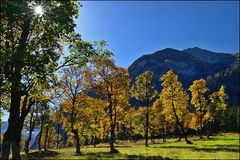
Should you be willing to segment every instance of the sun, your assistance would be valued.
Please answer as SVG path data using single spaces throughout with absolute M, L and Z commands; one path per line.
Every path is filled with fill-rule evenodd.
M 39 15 L 41 17 L 43 14 L 43 10 L 42 6 L 38 5 L 40 6 L 36 6 L 35 9 L 35 14 Z

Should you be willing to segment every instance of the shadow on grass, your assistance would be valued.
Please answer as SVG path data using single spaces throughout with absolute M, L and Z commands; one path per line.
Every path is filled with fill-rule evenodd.
M 220 141 L 218 140 L 223 141 L 231 141 L 240 140 L 237 138 L 221 138 L 212 137 L 208 138 L 199 139 L 201 138 L 195 138 L 192 140 L 197 141 Z
M 107 146 L 98 146 L 94 147 L 90 146 L 83 146 L 86 148 L 109 148 L 109 146 L 105 145 Z M 114 147 L 119 148 L 131 148 L 133 146 L 128 146 L 124 145 L 120 146 L 117 145 Z
M 108 152 L 97 152 L 95 153 L 92 152 L 88 153 L 82 153 L 81 155 L 74 155 L 74 157 L 76 156 L 77 159 L 121 159 L 142 160 L 148 159 L 155 160 L 169 160 L 172 158 L 157 156 L 152 156 L 138 155 L 134 155 L 120 154 L 122 153 L 116 154 L 112 154 Z M 47 158 L 47 159 L 51 158 L 52 159 L 56 158 L 57 159 L 61 159 L 61 157 L 59 157 L 59 153 L 54 151 L 41 151 L 37 152 L 33 152 L 27 155 L 22 155 L 22 159 L 27 160 L 31 159 L 32 160 L 37 160 Z M 65 159 L 69 157 L 63 157 Z
M 208 145 L 213 147 L 209 147 L 199 148 L 195 146 L 152 146 L 152 148 L 167 148 L 171 149 L 169 148 L 174 149 L 192 149 L 194 151 L 198 151 L 213 152 L 225 151 L 228 152 L 237 152 L 237 153 L 239 152 L 239 146 L 235 145 Z M 233 147 L 238 147 L 238 148 L 231 148 Z
M 46 157 L 53 157 L 53 158 L 58 155 L 60 154 L 58 152 L 47 150 L 49 151 L 38 151 L 30 153 L 27 155 L 22 155 L 22 158 L 25 159 L 32 159 L 30 160 L 34 159 L 32 160 L 37 159 L 44 159 Z
M 138 160 L 140 159 L 142 160 L 149 159 L 153 160 L 151 159 L 162 160 L 170 160 L 171 158 L 159 156 L 152 156 L 138 155 L 134 155 L 120 154 L 122 153 L 116 154 L 112 154 L 108 152 L 98 152 L 96 153 L 88 153 L 82 154 L 88 159 L 127 159 L 136 160 L 134 159 Z

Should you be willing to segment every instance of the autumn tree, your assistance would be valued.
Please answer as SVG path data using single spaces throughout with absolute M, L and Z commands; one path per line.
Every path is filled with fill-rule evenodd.
M 128 90 L 130 79 L 129 79 L 127 70 L 123 68 L 116 66 L 113 60 L 110 60 L 108 56 L 104 56 L 98 57 L 100 56 L 94 56 L 90 62 L 89 66 L 85 71 L 85 77 L 86 85 L 87 85 L 89 89 L 94 91 L 100 96 L 108 103 L 107 105 L 106 112 L 109 117 L 110 123 L 110 151 L 111 153 L 115 153 L 119 152 L 115 149 L 114 144 L 115 140 L 116 118 L 117 116 L 116 107 L 120 105 L 120 101 L 119 97 L 127 94 L 124 93 L 128 92 Z M 123 101 L 128 101 L 128 98 L 124 98 Z
M 138 110 L 132 107 L 125 113 L 124 122 L 124 124 L 126 128 L 126 133 L 125 133 L 127 137 L 127 139 L 128 137 L 130 141 L 133 141 L 133 137 L 135 133 L 134 130 L 136 126 L 137 125 L 133 122 L 136 120 L 135 114 L 137 111 Z
M 227 94 L 225 92 L 225 88 L 222 84 L 219 90 L 220 91 L 214 92 L 209 96 L 210 102 L 207 113 L 206 112 L 206 117 L 208 121 L 208 139 L 212 133 L 212 129 L 221 126 L 215 126 L 216 124 L 215 120 L 216 121 L 220 122 L 220 123 L 224 121 L 227 117 L 223 117 L 224 115 L 224 111 L 226 111 L 227 107 L 227 101 L 226 103 L 227 98 Z
M 37 142 L 38 146 L 38 150 L 41 150 L 43 146 L 41 142 L 43 141 L 44 127 L 48 122 L 49 124 L 50 119 L 50 115 L 51 111 L 49 110 L 51 110 L 49 104 L 48 105 L 47 101 L 42 101 L 41 103 L 40 101 L 39 108 L 39 132 Z
M 163 111 L 164 110 L 162 102 L 160 98 L 159 98 L 153 103 L 153 107 L 151 108 L 150 115 L 150 128 L 152 136 L 156 136 L 154 135 L 160 136 L 163 140 L 164 143 L 167 140 L 165 139 L 167 134 L 170 130 L 173 125 L 173 122 L 171 121 L 167 121 L 165 115 Z
M 96 142 L 98 137 L 100 136 L 101 132 L 101 126 L 103 122 L 104 116 L 105 115 L 104 108 L 105 107 L 107 106 L 106 102 L 98 98 L 94 98 L 90 97 L 88 99 L 88 107 L 86 112 L 89 114 L 89 119 L 90 121 L 88 123 L 89 127 L 88 128 L 88 133 L 91 137 L 92 138 L 91 142 L 94 147 L 96 147 Z
M 66 110 L 62 109 L 69 114 L 68 119 L 69 117 L 69 123 L 71 132 L 74 134 L 74 137 L 76 145 L 76 153 L 79 154 L 80 154 L 80 143 L 79 132 L 80 132 L 76 122 L 77 112 L 77 98 L 80 93 L 84 90 L 83 85 L 82 78 L 83 80 L 82 73 L 83 68 L 74 67 L 76 66 L 72 66 L 68 68 L 66 68 L 62 71 L 64 72 L 63 76 L 61 80 L 62 85 L 65 92 L 65 95 L 68 100 L 69 101 L 65 102 L 71 108 L 67 108 Z
M 192 142 L 191 141 L 187 139 L 187 135 L 184 128 L 184 120 L 185 116 L 188 112 L 188 101 L 189 97 L 187 93 L 184 90 L 181 83 L 178 80 L 178 76 L 171 70 L 170 70 L 160 78 L 162 82 L 162 84 L 161 84 L 163 88 L 160 94 L 160 98 L 162 102 L 163 107 L 163 111 L 166 117 L 166 121 L 170 121 L 174 120 L 177 126 L 179 126 L 181 130 L 183 136 L 188 144 L 192 144 Z
M 133 97 L 134 97 L 138 100 L 142 101 L 147 109 L 146 109 L 145 130 L 145 146 L 148 147 L 148 141 L 149 117 L 149 109 L 151 106 L 150 101 L 157 95 L 157 91 L 153 88 L 156 86 L 152 84 L 152 81 L 153 73 L 149 71 L 147 71 L 136 77 L 135 82 L 135 83 L 132 87 L 131 92 Z
M 199 135 L 202 140 L 203 124 L 203 120 L 205 113 L 206 115 L 208 103 L 206 98 L 205 95 L 208 90 L 207 86 L 206 85 L 206 80 L 202 79 L 199 80 L 197 80 L 193 81 L 193 83 L 189 88 L 189 89 L 191 92 L 191 103 L 195 108 L 195 113 L 198 118 L 198 123 L 197 123 L 199 126 Z
M 146 115 L 146 107 L 139 107 L 137 108 L 131 108 L 126 112 L 125 119 L 125 124 L 127 131 L 128 134 L 131 141 L 136 141 L 138 137 L 139 138 L 144 137 L 145 131 L 145 127 L 146 123 L 141 123 L 145 121 Z
M 42 80 L 47 79 L 49 75 L 62 66 L 74 63 L 78 60 L 78 63 L 87 60 L 87 58 L 92 52 L 91 44 L 83 42 L 80 36 L 74 32 L 74 28 L 76 25 L 73 18 L 77 18 L 79 7 L 78 3 L 73 1 L 51 1 L 44 3 L 45 2 L 22 1 L 3 1 L 1 4 L 1 10 L 0 31 L 1 35 L 0 50 L 0 71 L 1 75 L 4 75 L 4 80 L 10 87 L 9 91 L 10 97 L 9 123 L 7 130 L 4 135 L 3 142 L 2 159 L 9 159 L 10 149 L 10 145 L 12 150 L 13 159 L 20 159 L 20 150 L 19 145 L 21 138 L 21 132 L 24 120 L 29 112 L 31 105 L 20 107 L 22 102 L 25 101 L 29 104 L 30 98 L 29 94 L 36 80 Z M 66 58 L 61 66 L 58 66 L 57 60 L 58 60 L 63 52 L 63 44 L 67 43 L 72 54 Z M 34 9 L 38 6 L 42 7 L 43 13 L 34 13 Z

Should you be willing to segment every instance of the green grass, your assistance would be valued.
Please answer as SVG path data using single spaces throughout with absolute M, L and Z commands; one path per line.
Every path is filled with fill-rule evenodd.
M 28 156 L 23 153 L 23 159 L 239 159 L 239 134 L 227 133 L 216 136 L 212 137 L 210 140 L 206 138 L 201 140 L 197 137 L 190 138 L 194 144 L 190 145 L 185 143 L 184 141 L 178 142 L 173 138 L 168 140 L 164 144 L 161 140 L 157 140 L 155 144 L 150 143 L 149 147 L 144 147 L 144 141 L 140 141 L 136 143 L 128 142 L 119 142 L 116 146 L 120 153 L 118 154 L 109 154 L 109 144 L 100 144 L 95 148 L 92 146 L 86 146 L 81 148 L 82 155 L 76 155 L 74 152 L 76 148 L 64 148 L 56 150 L 56 149 L 45 152 L 31 152 Z

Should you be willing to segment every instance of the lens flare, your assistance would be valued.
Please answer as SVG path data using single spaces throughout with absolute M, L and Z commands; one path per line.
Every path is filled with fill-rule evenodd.
M 35 14 L 39 15 L 41 17 L 43 14 L 43 10 L 42 6 L 36 6 L 35 9 Z

